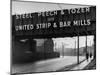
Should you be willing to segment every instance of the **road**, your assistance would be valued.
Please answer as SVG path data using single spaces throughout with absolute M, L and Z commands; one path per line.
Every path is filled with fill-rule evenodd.
M 65 57 L 56 58 L 45 60 L 34 62 L 29 63 L 25 64 L 16 64 L 12 65 L 12 73 L 23 73 L 36 72 L 45 72 L 56 71 L 66 66 L 72 65 L 77 63 L 77 56 L 63 56 Z M 81 61 L 85 59 L 85 57 L 84 56 L 80 56 L 79 59 Z

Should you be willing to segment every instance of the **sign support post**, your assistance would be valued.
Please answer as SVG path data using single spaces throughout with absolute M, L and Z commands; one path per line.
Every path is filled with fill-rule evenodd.
M 78 34 L 78 44 L 77 55 L 77 62 L 79 65 L 79 32 Z

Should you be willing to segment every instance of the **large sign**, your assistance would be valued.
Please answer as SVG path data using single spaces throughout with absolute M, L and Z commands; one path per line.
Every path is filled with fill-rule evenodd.
M 96 7 L 92 7 L 94 6 L 90 7 L 80 8 L 69 9 L 57 10 L 51 11 L 39 12 L 24 14 L 17 14 L 12 16 L 12 27 L 13 31 L 12 31 L 14 35 L 19 36 L 26 36 L 43 37 L 48 37 L 65 36 L 76 36 L 78 34 L 82 35 L 91 34 L 89 35 L 94 34 L 94 33 L 96 26 Z

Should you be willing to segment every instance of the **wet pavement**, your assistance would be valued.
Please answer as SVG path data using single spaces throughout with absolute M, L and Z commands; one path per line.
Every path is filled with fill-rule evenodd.
M 85 60 L 81 63 L 69 70 L 83 70 L 86 66 L 90 64 L 93 59 L 92 57 L 90 60 L 90 58 L 87 60 Z
M 96 60 L 94 58 L 86 67 L 85 66 L 83 70 L 91 70 L 96 69 Z
M 56 58 L 45 60 L 34 62 L 29 63 L 25 64 L 16 64 L 12 65 L 12 71 L 13 75 L 15 73 L 29 73 L 32 72 L 30 73 L 43 72 L 49 72 L 58 71 L 63 68 L 66 67 L 68 67 L 74 64 L 77 64 L 77 56 L 63 56 L 65 57 Z M 80 62 L 84 60 L 85 60 L 85 56 L 80 56 L 79 58 Z M 84 64 L 86 64 L 85 62 Z

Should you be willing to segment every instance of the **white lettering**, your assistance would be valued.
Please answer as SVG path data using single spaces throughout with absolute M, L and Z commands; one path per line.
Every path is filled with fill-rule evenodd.
M 53 27 L 56 28 L 57 26 L 57 24 L 55 23 L 53 23 Z
M 90 25 L 91 24 L 90 19 L 86 19 L 88 20 L 74 20 L 73 23 L 74 26 L 77 26 L 82 25 L 80 26 Z
M 15 26 L 16 31 L 21 30 L 30 30 L 34 29 L 34 26 L 30 24 L 31 25 L 23 25 Z
M 90 8 L 88 7 L 86 7 L 86 12 L 90 12 Z
M 61 28 L 62 27 L 67 27 L 71 25 L 71 21 L 65 21 L 63 22 L 59 22 Z
M 51 23 L 39 23 L 41 24 L 36 24 L 36 29 L 42 29 L 49 28 L 51 25 Z
M 61 15 L 65 14 L 64 13 L 63 9 L 62 11 L 61 9 Z

